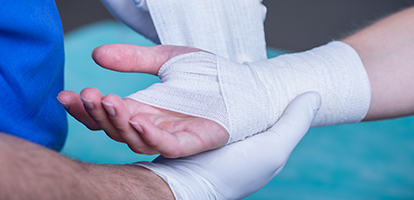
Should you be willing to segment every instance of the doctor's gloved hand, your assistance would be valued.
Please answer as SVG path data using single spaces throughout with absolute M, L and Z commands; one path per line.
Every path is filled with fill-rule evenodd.
M 234 143 L 218 149 L 191 156 L 174 159 L 168 159 L 161 156 L 155 159 L 152 163 L 146 162 L 139 162 L 135 164 L 149 169 L 156 173 L 168 183 L 174 194 L 177 199 L 240 199 L 250 195 L 262 188 L 274 177 L 281 171 L 288 159 L 292 151 L 307 132 L 317 112 L 321 105 L 321 98 L 318 92 L 308 92 L 299 96 L 293 100 L 285 111 L 283 115 L 275 125 L 265 132 L 258 134 L 239 142 Z

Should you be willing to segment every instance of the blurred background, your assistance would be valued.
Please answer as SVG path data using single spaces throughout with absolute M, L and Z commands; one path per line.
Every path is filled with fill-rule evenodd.
M 284 170 L 265 187 L 246 199 L 414 199 L 414 116 L 396 119 L 373 122 L 317 128 L 312 128 L 294 151 Z M 268 11 L 265 27 L 269 58 L 290 51 L 302 51 L 328 42 L 334 39 L 340 39 L 392 13 L 414 4 L 413 0 L 277 0 L 265 0 Z M 108 71 L 97 66 L 90 57 L 91 50 L 100 45 L 114 43 L 128 43 L 149 46 L 154 44 L 113 19 L 98 0 L 56 0 L 62 19 L 65 35 L 66 66 L 65 71 L 65 88 L 77 92 L 86 87 L 95 87 L 101 90 L 103 94 L 114 93 L 123 97 L 159 81 L 157 77 L 144 74 L 127 74 Z M 69 135 L 62 154 L 85 162 L 122 164 L 145 160 L 152 160 L 154 156 L 137 155 L 130 151 L 126 145 L 112 141 L 101 131 L 90 131 L 69 116 Z
M 265 24 L 266 38 L 268 45 L 277 48 L 296 51 L 302 51 L 328 42 L 334 39 L 339 39 L 351 33 L 356 30 L 369 24 L 400 9 L 414 5 L 414 0 L 310 0 L 264 0 L 263 2 L 268 8 L 267 16 Z M 55 0 L 61 14 L 64 29 L 66 33 L 81 26 L 101 20 L 114 19 L 97 0 Z

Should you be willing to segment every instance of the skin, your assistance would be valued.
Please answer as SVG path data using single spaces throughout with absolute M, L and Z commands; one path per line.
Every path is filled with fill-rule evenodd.
M 101 165 L 84 163 L 73 160 L 51 150 L 35 144 L 4 133 L 0 133 L 0 160 L 2 164 L 0 166 L 0 199 L 17 200 L 24 199 L 28 200 L 33 199 L 55 200 L 58 199 L 62 200 L 67 199 L 69 200 L 76 199 L 174 199 L 174 196 L 166 183 L 162 179 L 152 172 L 142 167 L 130 165 Z
M 144 154 L 152 154 L 161 153 L 164 157 L 173 158 L 190 155 L 224 146 L 228 140 L 228 133 L 219 125 L 209 120 L 185 115 L 149 106 L 130 99 L 124 99 L 112 94 L 103 97 L 99 90 L 94 88 L 86 88 L 79 95 L 70 91 L 64 91 L 59 94 L 58 98 L 72 116 L 93 130 L 104 130 L 112 139 L 122 142 L 126 142 L 134 152 Z M 414 39 L 413 35 L 414 29 L 414 8 L 409 8 L 376 23 L 349 37 L 342 41 L 352 46 L 359 54 L 368 74 L 372 90 L 370 108 L 364 120 L 366 121 L 399 117 L 414 114 L 414 94 L 410 89 L 414 82 L 414 69 L 413 65 Z M 164 46 L 144 47 L 129 45 L 116 44 L 102 46 L 95 49 L 92 56 L 97 64 L 108 69 L 124 72 L 135 72 L 148 73 L 156 75 L 161 65 L 176 55 L 201 50 L 184 47 Z M 87 104 L 93 104 L 93 108 L 88 108 Z M 81 96 L 84 100 L 82 104 Z
M 374 24 L 344 39 L 343 42 L 350 44 L 359 54 L 367 72 L 370 80 L 372 93 L 371 105 L 367 115 L 364 120 L 366 121 L 384 119 L 406 116 L 414 114 L 414 93 L 411 88 L 414 84 L 414 7 L 411 7 L 381 20 Z

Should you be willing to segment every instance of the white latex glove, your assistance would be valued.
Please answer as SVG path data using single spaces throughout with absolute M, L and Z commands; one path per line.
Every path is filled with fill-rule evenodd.
M 146 1 L 136 1 L 136 3 L 132 0 L 101 0 L 101 1 L 112 15 L 135 31 L 147 38 L 151 40 L 157 44 L 160 44 L 160 41 L 158 37 L 157 33 L 150 15 L 146 6 Z
M 175 159 L 167 159 L 160 156 L 151 163 L 147 162 L 139 162 L 134 164 L 142 166 L 151 170 L 157 174 L 167 182 L 174 194 L 176 199 L 240 199 L 252 194 L 260 189 L 264 186 L 281 171 L 290 155 L 292 151 L 307 132 L 321 104 L 321 98 L 318 92 L 307 92 L 295 98 L 285 111 L 283 115 L 275 125 L 264 133 L 260 133 L 245 140 L 228 145 L 219 149 L 198 154 L 193 156 Z

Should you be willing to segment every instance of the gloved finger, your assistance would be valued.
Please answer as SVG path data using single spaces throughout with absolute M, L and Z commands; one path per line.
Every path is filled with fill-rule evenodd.
M 141 10 L 145 11 L 149 11 L 146 0 L 134 0 L 134 2 L 138 9 L 139 8 Z
M 293 100 L 289 105 L 282 116 L 274 126 L 267 131 L 272 132 L 278 136 L 278 137 L 286 146 L 283 150 L 289 155 L 291 151 L 292 151 L 307 132 L 321 105 L 321 96 L 316 92 L 307 92 L 300 95 Z

